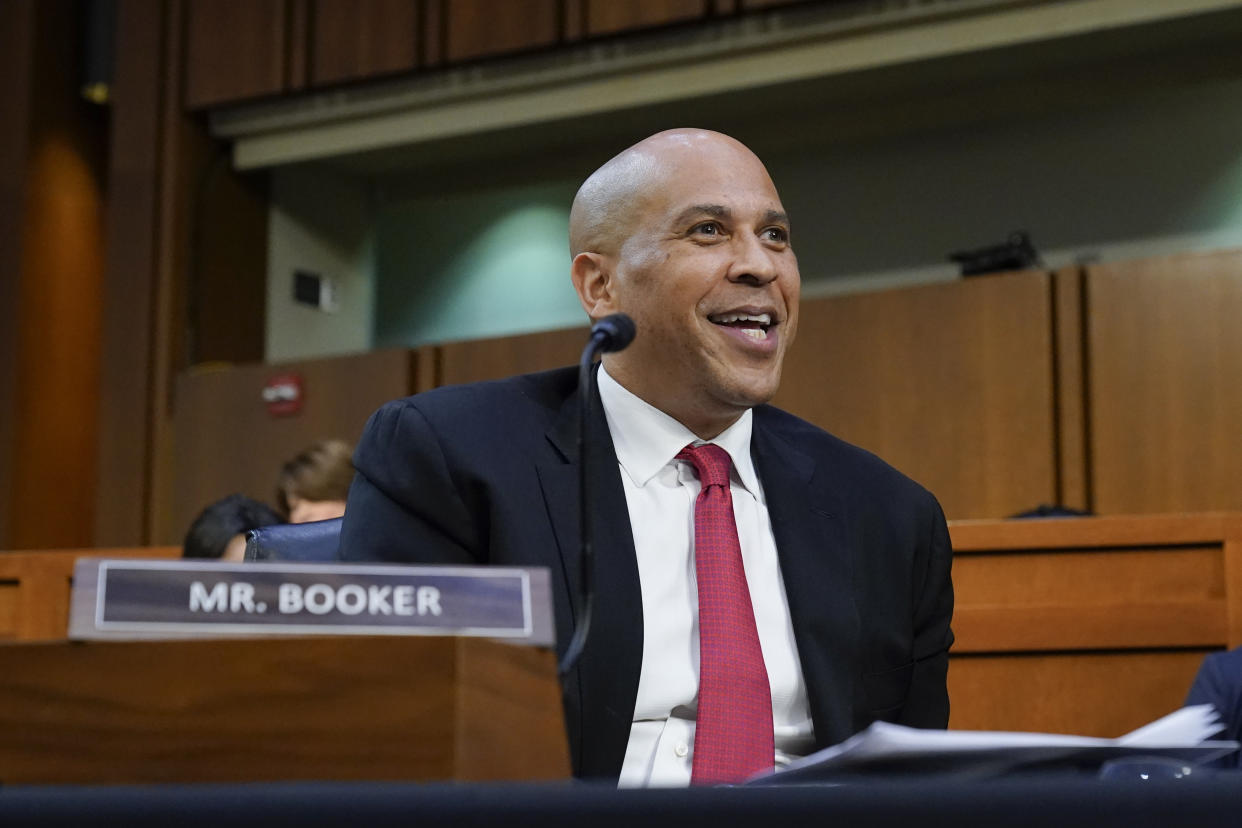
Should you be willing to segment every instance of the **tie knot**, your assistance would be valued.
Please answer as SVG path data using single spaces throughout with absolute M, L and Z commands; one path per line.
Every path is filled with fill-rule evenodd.
M 675 456 L 690 463 L 695 469 L 701 485 L 705 489 L 710 486 L 717 485 L 729 488 L 729 474 L 732 467 L 731 459 L 726 451 L 718 445 L 708 443 L 697 446 L 688 445 Z

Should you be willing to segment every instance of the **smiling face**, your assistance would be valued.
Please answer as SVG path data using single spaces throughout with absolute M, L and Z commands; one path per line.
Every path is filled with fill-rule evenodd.
M 631 181 L 624 201 L 628 215 L 611 217 L 613 228 L 621 221 L 626 231 L 616 245 L 596 244 L 603 250 L 579 252 L 574 261 L 574 279 L 585 307 L 593 319 L 618 311 L 628 313 L 636 322 L 637 336 L 629 349 L 605 357 L 609 373 L 630 391 L 675 418 L 703 438 L 714 437 L 750 407 L 770 400 L 778 388 L 784 354 L 796 332 L 800 279 L 787 219 L 774 186 L 760 161 L 741 144 L 715 132 L 679 131 L 659 134 L 626 152 L 645 153 L 639 182 Z M 589 234 L 580 235 L 574 247 L 590 244 Z

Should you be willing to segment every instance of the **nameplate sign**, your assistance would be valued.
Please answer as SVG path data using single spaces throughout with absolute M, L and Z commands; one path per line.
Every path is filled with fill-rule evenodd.
M 554 645 L 548 573 L 544 568 L 316 564 L 264 562 L 242 563 L 97 559 L 83 558 L 75 566 L 69 638 L 173 638 L 293 634 L 477 636 L 518 640 L 540 646 Z

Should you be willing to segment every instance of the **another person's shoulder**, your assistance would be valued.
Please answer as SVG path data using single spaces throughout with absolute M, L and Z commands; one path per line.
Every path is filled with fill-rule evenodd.
M 1242 695 L 1242 647 L 1211 653 L 1204 658 L 1201 667 L 1201 675 L 1208 676 L 1213 680 L 1235 685 L 1239 695 Z
M 764 429 L 778 436 L 792 446 L 811 456 L 824 468 L 837 477 L 848 476 L 851 490 L 862 493 L 884 491 L 890 496 L 897 495 L 920 499 L 936 499 L 927 489 L 878 456 L 788 412 L 770 405 L 755 408 L 755 427 Z

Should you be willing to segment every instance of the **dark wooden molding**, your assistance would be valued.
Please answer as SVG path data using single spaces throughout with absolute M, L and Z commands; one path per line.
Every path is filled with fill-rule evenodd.
M 99 545 L 138 545 L 146 542 L 147 502 L 151 492 L 149 478 L 152 384 L 152 354 L 157 309 L 154 300 L 158 252 L 159 182 L 162 174 L 164 55 L 166 44 L 166 4 L 154 0 L 121 0 L 118 12 L 118 40 L 109 178 L 108 236 L 101 350 L 101 389 L 98 466 L 101 483 L 96 498 L 95 543 Z
M 72 1 L 49 0 L 6 9 L 5 28 L 27 41 L 12 54 L 14 77 L 5 80 L 19 85 L 6 126 L 18 134 L 9 139 L 3 176 L 6 246 L 4 301 L 6 315 L 0 383 L 4 383 L 3 453 L 5 513 L 4 541 L 32 548 L 90 543 L 96 479 L 95 457 L 99 370 L 91 356 L 99 350 L 99 296 L 103 274 L 103 221 L 106 190 L 103 159 L 106 136 L 102 116 L 80 97 L 76 60 L 82 34 Z
M 185 4 L 184 101 L 189 109 L 201 109 L 221 103 L 275 95 L 285 91 L 289 7 L 285 0 L 187 0 Z
M 7 125 L 0 133 L 0 254 L 0 342 L 0 493 L 0 549 L 9 546 L 11 541 L 11 494 L 14 490 L 14 441 L 16 437 L 17 350 L 20 310 L 18 306 L 20 261 L 26 184 L 25 180 L 29 118 L 34 0 L 14 0 L 0 4 L 0 70 L 6 80 L 6 93 L 0 96 L 0 120 Z
M 1083 298 L 1083 274 L 1080 266 L 1070 266 L 1054 272 L 1052 285 L 1054 369 L 1055 443 L 1057 479 L 1057 501 L 1059 505 L 1080 510 L 1090 510 L 1091 505 L 1086 408 L 1089 398 L 1086 382 L 1085 308 Z

